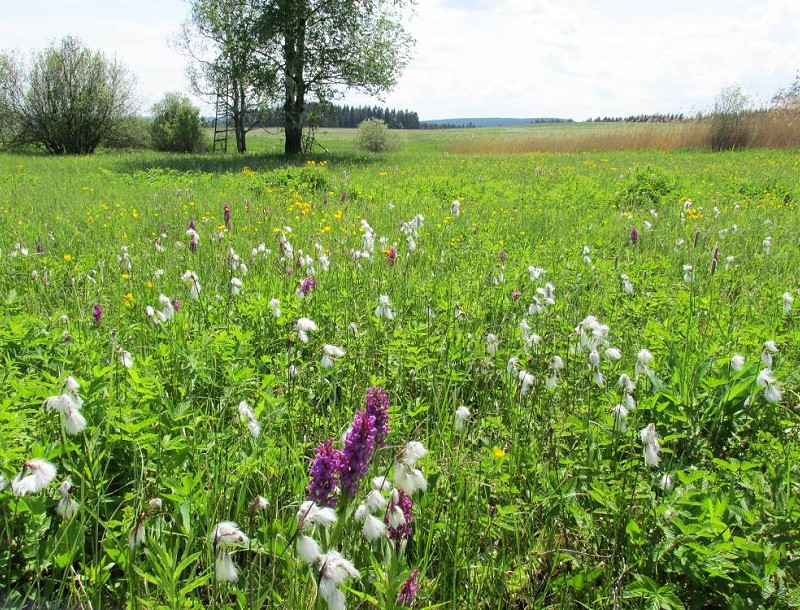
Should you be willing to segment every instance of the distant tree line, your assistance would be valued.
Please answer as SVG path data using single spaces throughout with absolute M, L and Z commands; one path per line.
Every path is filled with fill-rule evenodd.
M 303 123 L 312 125 L 318 128 L 356 128 L 364 121 L 368 119 L 380 119 L 391 129 L 418 129 L 422 127 L 417 112 L 376 106 L 361 106 L 309 103 L 303 113 Z M 282 127 L 284 122 L 280 109 L 276 108 L 264 113 L 251 112 L 247 114 L 244 121 L 245 125 L 254 125 L 269 127 Z M 210 121 L 213 125 L 213 117 Z
M 631 115 L 627 117 L 599 117 L 587 119 L 587 122 L 621 122 L 644 123 L 663 123 L 678 122 L 687 120 L 683 113 L 667 114 L 655 113 L 657 114 L 649 114 Z

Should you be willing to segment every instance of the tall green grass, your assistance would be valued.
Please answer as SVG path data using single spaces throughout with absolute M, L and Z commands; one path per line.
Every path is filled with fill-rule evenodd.
M 784 312 L 784 293 L 798 297 L 795 153 L 782 151 L 469 154 L 441 152 L 442 142 L 420 133 L 391 156 L 350 155 L 348 139 L 330 143 L 331 155 L 286 165 L 268 147 L 246 157 L 133 154 L 57 159 L 35 156 L 0 156 L 0 257 L 1 473 L 9 482 L 0 493 L 0 605 L 11 607 L 327 607 L 318 592 L 325 562 L 306 562 L 297 548 L 301 533 L 344 555 L 360 573 L 339 585 L 348 607 L 395 607 L 402 582 L 419 569 L 416 607 L 788 607 L 798 601 L 798 304 Z M 299 528 L 315 448 L 329 438 L 337 449 L 372 385 L 387 389 L 391 429 L 385 447 L 374 452 L 360 493 L 339 500 L 335 527 Z M 365 541 L 355 512 L 373 476 L 397 477 L 405 445 L 413 439 L 430 451 L 417 463 L 428 489 L 413 494 L 412 536 L 401 544 Z M 61 393 L 70 374 L 79 382 L 87 428 L 73 437 L 45 400 Z M 26 461 L 48 459 L 59 475 L 40 492 L 18 496 L 10 484 Z M 213 536 L 221 521 L 234 521 L 249 541 L 229 547 L 239 578 L 224 583 L 215 567 L 222 551 Z M 645 465 L 640 431 L 653 422 L 660 445 L 658 468 Z M 58 516 L 59 486 L 69 475 L 79 510 L 68 520 Z M 624 373 L 636 380 L 625 432 L 612 413 L 627 399 L 617 380 Z M 776 342 L 770 369 L 781 398 L 771 403 L 762 387 L 766 341 Z M 161 308 L 160 293 L 181 303 L 173 319 L 155 325 L 145 307 Z M 236 409 L 246 400 L 261 426 L 257 439 Z M 581 343 L 581 329 L 591 334 L 589 315 L 605 325 L 596 343 Z M 345 350 L 329 369 L 321 364 L 326 343 Z M 303 344 L 295 322 L 303 316 L 317 323 Z M 182 274 L 196 272 L 202 290 L 194 300 Z M 636 375 L 638 353 L 652 352 L 651 371 Z M 365 250 L 365 221 L 375 234 L 371 258 L 353 254 Z M 318 284 L 304 299 L 296 295 L 302 279 L 313 276 Z M 375 315 L 381 295 L 389 296 L 392 320 Z M 186 231 L 192 220 L 201 239 L 192 253 Z M 459 406 L 470 410 L 462 430 L 454 422 Z M 408 222 L 423 215 L 411 248 Z M 535 377 L 529 387 L 508 362 Z M 733 354 L 745 356 L 742 370 L 732 368 Z M 619 361 L 605 355 L 608 346 L 621 350 Z M 231 292 L 233 277 L 242 281 L 241 294 Z

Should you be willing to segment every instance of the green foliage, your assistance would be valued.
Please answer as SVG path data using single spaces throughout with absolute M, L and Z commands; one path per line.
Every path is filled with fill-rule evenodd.
M 660 209 L 664 200 L 674 189 L 673 181 L 660 169 L 648 166 L 633 169 L 620 179 L 621 184 L 614 196 L 613 202 L 621 210 L 638 210 L 647 211 L 651 209 Z
M 35 146 L 51 154 L 91 154 L 104 140 L 113 138 L 123 123 L 133 115 L 132 94 L 133 80 L 125 68 L 114 60 L 106 58 L 102 53 L 89 51 L 77 38 L 67 37 L 35 55 L 28 67 L 17 57 L 0 55 L 0 116 L 3 126 L 0 137 L 6 146 L 17 147 Z
M 711 150 L 716 151 L 747 148 L 749 142 L 750 134 L 745 121 L 747 113 L 752 103 L 739 85 L 735 84 L 724 88 L 717 96 L 711 122 Z
M 153 146 L 156 150 L 187 153 L 200 151 L 203 147 L 203 130 L 198 108 L 192 104 L 187 96 L 175 92 L 165 93 L 164 98 L 153 106 L 151 111 L 153 116 L 150 126 L 150 132 Z
M 91 158 L 0 155 L 0 258 L 0 605 L 19 607 L 325 608 L 319 594 L 321 564 L 299 556 L 299 533 L 351 560 L 361 575 L 340 588 L 348 606 L 397 607 L 398 589 L 419 568 L 416 607 L 786 608 L 800 601 L 799 529 L 800 421 L 800 334 L 794 152 L 442 155 L 449 134 L 407 134 L 404 150 L 381 156 L 338 154 L 300 164 L 280 164 L 279 141 L 270 154 L 228 157 L 130 152 Z M 309 466 L 321 441 L 339 448 L 371 385 L 385 386 L 391 403 L 388 445 L 374 453 L 355 498 L 339 497 L 335 526 L 298 528 L 298 507 L 308 498 Z M 357 513 L 374 475 L 397 482 L 402 447 L 410 440 L 421 441 L 430 452 L 416 463 L 428 487 L 413 494 L 412 537 L 400 545 L 365 540 Z M 86 429 L 71 436 L 49 397 L 60 395 L 70 374 L 78 381 Z M 212 534 L 220 521 L 234 521 L 250 541 L 227 548 L 239 576 L 233 583 L 217 579 L 216 563 L 224 558 Z M 10 481 L 33 458 L 46 458 L 59 468 L 56 478 L 38 493 L 14 494 Z M 658 467 L 645 465 L 640 431 L 653 422 L 660 446 Z M 58 513 L 65 478 L 79 510 L 68 520 Z M 302 316 L 317 324 L 303 343 L 296 324 Z M 625 431 L 612 414 L 619 404 L 629 405 Z M 202 290 L 193 299 L 185 271 L 195 272 Z M 647 371 L 636 365 L 644 347 L 654 355 Z M 380 317 L 380 295 L 388 296 L 393 318 Z M 261 428 L 254 437 L 243 400 Z M 199 236 L 193 252 L 187 230 L 190 221 Z M 345 353 L 322 363 L 332 344 Z M 624 372 L 636 387 L 625 391 L 618 381 Z M 461 406 L 470 410 L 459 429 L 455 415 Z M 308 276 L 316 280 L 308 295 L 299 290 Z M 163 299 L 180 301 L 169 317 Z M 334 145 L 352 151 L 352 135 Z M 66 202 L 55 211 L 41 202 Z M 590 314 L 600 325 L 586 331 Z
M 383 120 L 370 118 L 363 121 L 358 125 L 357 140 L 357 146 L 359 150 L 374 153 L 388 152 L 396 147 L 389 129 Z
M 122 150 L 133 149 L 145 149 L 151 147 L 151 121 L 145 117 L 131 116 L 120 122 L 112 133 L 105 137 L 102 144 L 106 148 Z

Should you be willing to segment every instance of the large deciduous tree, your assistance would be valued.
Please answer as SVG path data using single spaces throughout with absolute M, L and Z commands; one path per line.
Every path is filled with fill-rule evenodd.
M 232 92 L 231 111 L 241 152 L 244 152 L 244 122 L 252 108 L 264 109 L 268 105 L 281 107 L 285 130 L 285 153 L 291 156 L 302 151 L 307 102 L 329 103 L 349 87 L 376 96 L 391 89 L 408 60 L 413 41 L 401 23 L 402 11 L 415 0 L 192 0 L 192 15 L 180 38 L 179 47 L 196 60 L 190 74 L 194 91 L 207 97 L 225 88 Z
M 283 83 L 283 114 L 285 133 L 285 155 L 301 153 L 306 103 L 312 99 L 324 103 L 334 98 L 347 88 L 359 90 L 371 95 L 378 95 L 391 89 L 408 61 L 413 40 L 401 24 L 401 13 L 413 0 L 262 0 L 258 31 L 260 42 L 259 49 Z
M 0 136 L 4 145 L 14 147 L 35 146 L 53 154 L 85 154 L 93 152 L 103 141 L 110 138 L 135 112 L 133 101 L 133 77 L 122 65 L 99 52 L 91 52 L 75 37 L 66 37 L 61 42 L 35 54 L 28 66 L 19 56 L 6 53 L 0 54 L 0 121 L 3 125 Z
M 257 52 L 260 42 L 255 30 L 259 23 L 260 9 L 258 0 L 193 0 L 191 16 L 184 25 L 176 41 L 177 48 L 193 60 L 187 70 L 191 91 L 201 98 L 212 103 L 221 102 L 232 123 L 238 152 L 246 153 L 246 134 L 266 120 L 277 96 L 276 69 L 265 62 L 262 54 Z

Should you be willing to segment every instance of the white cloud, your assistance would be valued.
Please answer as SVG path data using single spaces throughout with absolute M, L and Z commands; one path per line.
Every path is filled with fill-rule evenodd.
M 800 4 L 794 0 L 766 0 L 762 2 L 719 3 L 715 0 L 675 0 L 671 2 L 612 0 L 421 0 L 408 26 L 417 39 L 415 55 L 395 90 L 385 97 L 386 105 L 419 111 L 421 118 L 485 116 L 556 116 L 580 119 L 600 115 L 622 116 L 650 112 L 694 112 L 710 108 L 718 91 L 737 81 L 758 100 L 768 100 L 778 88 L 788 86 L 800 66 Z M 38 49 L 68 33 L 78 35 L 87 46 L 115 55 L 136 74 L 144 109 L 168 91 L 188 89 L 184 73 L 185 59 L 167 45 L 189 13 L 189 4 L 181 0 L 142 0 L 126 3 L 97 0 L 68 0 L 47 3 L 13 3 L 0 20 L 0 39 L 4 48 Z M 377 100 L 348 94 L 347 102 L 377 104 Z

